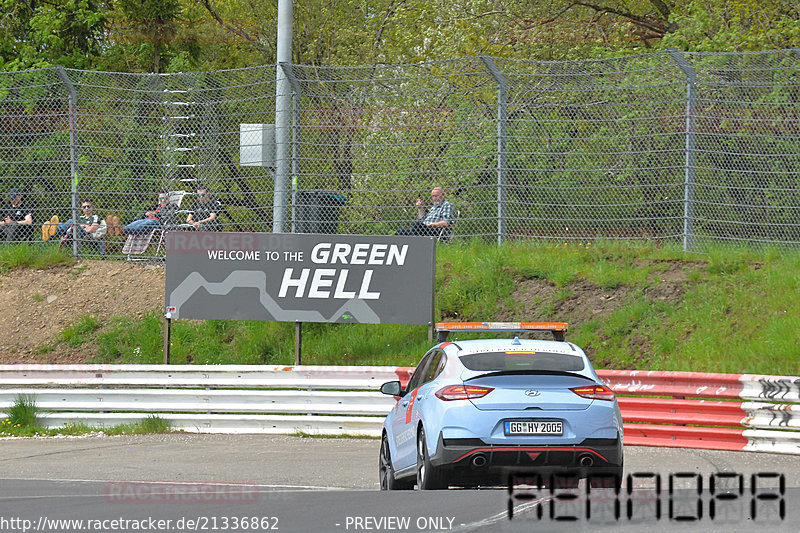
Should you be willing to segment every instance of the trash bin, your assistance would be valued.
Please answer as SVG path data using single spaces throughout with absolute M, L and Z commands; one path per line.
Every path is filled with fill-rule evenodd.
M 295 217 L 295 232 L 300 233 L 309 233 L 332 234 L 337 232 L 339 213 L 340 208 L 346 203 L 346 196 L 329 191 L 311 190 L 303 190 L 296 193 L 294 209 Z

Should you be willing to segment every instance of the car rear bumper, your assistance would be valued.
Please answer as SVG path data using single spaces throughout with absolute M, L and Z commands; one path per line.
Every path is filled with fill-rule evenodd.
M 579 477 L 587 477 L 591 474 L 621 474 L 623 459 L 622 445 L 620 439 L 587 439 L 578 444 L 545 446 L 537 445 L 488 445 L 479 439 L 443 439 L 440 434 L 436 454 L 430 458 L 433 465 L 465 475 L 474 474 L 478 475 L 485 474 L 545 475 L 565 473 L 575 474 Z

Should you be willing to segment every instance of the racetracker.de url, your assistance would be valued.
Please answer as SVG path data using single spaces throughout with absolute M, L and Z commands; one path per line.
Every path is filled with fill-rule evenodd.
M 154 531 L 165 532 L 204 531 L 245 531 L 254 532 L 279 530 L 279 518 L 270 516 L 200 516 L 192 518 L 162 519 L 150 517 L 138 519 L 126 518 L 98 519 L 59 519 L 42 516 L 35 520 L 17 517 L 0 517 L 0 531 L 10 533 L 81 531 L 93 533 L 101 533 L 123 531 Z

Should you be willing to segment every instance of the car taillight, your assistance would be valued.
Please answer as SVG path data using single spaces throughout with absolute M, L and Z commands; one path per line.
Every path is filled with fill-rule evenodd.
M 587 386 L 571 388 L 570 390 L 581 397 L 589 399 L 606 400 L 613 400 L 615 397 L 614 393 L 608 387 L 601 385 L 594 385 L 590 386 Z
M 464 385 L 451 385 L 443 388 L 436 392 L 435 396 L 442 400 L 446 401 L 470 399 L 480 398 L 486 395 L 494 389 L 487 387 Z

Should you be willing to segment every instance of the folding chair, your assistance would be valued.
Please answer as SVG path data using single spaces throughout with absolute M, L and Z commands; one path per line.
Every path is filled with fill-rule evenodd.
M 161 232 L 156 249 L 156 256 L 159 256 L 162 250 L 166 251 L 166 232 L 171 231 L 182 231 L 193 230 L 194 228 L 191 224 L 183 223 L 179 223 L 176 215 L 180 215 L 183 219 L 194 210 L 177 209 L 174 215 L 169 220 L 165 220 L 162 225 Z M 169 192 L 169 204 L 179 208 L 183 199 L 188 193 L 182 190 L 180 191 L 173 191 Z
M 162 249 L 166 252 L 166 233 L 172 231 L 191 231 L 195 230 L 193 225 L 184 223 L 185 224 L 177 224 L 164 227 L 161 230 L 161 234 L 157 245 L 156 252 L 156 256 L 160 256 L 159 255 Z M 186 211 L 188 213 L 192 211 Z
M 135 260 L 130 256 L 135 255 L 140 255 L 144 253 L 150 244 L 152 238 L 156 231 L 163 231 L 157 228 L 147 231 L 128 235 L 122 249 L 122 253 L 127 256 L 127 260 L 131 261 Z
M 127 256 L 127 260 L 131 261 L 136 260 L 145 260 L 144 257 L 133 259 L 132 255 L 142 255 L 148 248 L 151 243 L 153 237 L 158 231 L 159 237 L 155 254 L 151 259 L 157 258 L 164 243 L 164 235 L 165 231 L 181 226 L 177 221 L 176 214 L 184 212 L 176 209 L 174 214 L 171 214 L 170 219 L 163 218 L 160 226 L 149 231 L 128 235 L 125 243 L 123 246 L 122 253 Z M 178 208 L 188 192 L 182 191 L 170 191 L 168 194 L 169 201 L 168 205 Z
M 105 220 L 101 220 L 96 231 L 79 239 L 79 249 L 82 253 L 84 247 L 89 247 L 93 249 L 95 254 L 105 255 L 105 236 L 108 230 L 107 222 Z M 59 248 L 64 248 L 71 242 L 72 238 L 73 225 L 70 225 L 66 231 L 59 244 Z
M 452 237 L 453 231 L 460 217 L 460 210 L 456 209 L 455 212 L 455 216 L 449 225 L 441 228 L 438 234 L 437 239 L 438 242 L 445 243 L 449 242 Z

